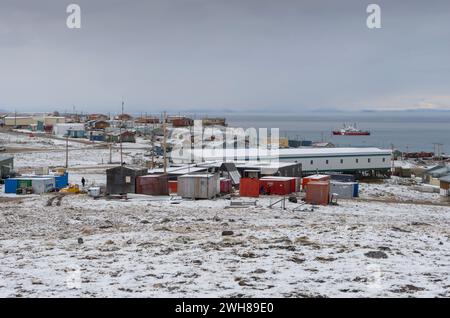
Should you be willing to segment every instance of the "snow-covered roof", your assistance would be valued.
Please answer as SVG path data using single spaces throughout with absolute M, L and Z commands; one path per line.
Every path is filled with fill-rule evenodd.
M 293 148 L 273 150 L 243 149 L 206 149 L 194 149 L 193 152 L 194 158 L 202 158 L 207 161 L 211 161 L 218 160 L 224 157 L 229 158 L 237 157 L 237 159 L 246 157 L 251 158 L 274 158 L 287 159 L 292 158 L 299 159 L 303 158 L 320 157 L 352 156 L 391 156 L 392 151 L 388 149 L 372 148 Z M 175 159 L 177 155 L 173 153 L 172 155 Z
M 3 161 L 9 160 L 14 158 L 13 156 L 5 155 L 0 155 L 0 162 Z
M 448 183 L 450 183 L 450 175 L 446 175 L 448 176 L 445 176 L 439 179 L 441 181 Z
M 208 167 L 201 167 L 189 166 L 185 165 L 187 166 L 175 167 L 167 167 L 166 172 L 169 174 L 173 174 L 180 175 L 197 172 L 205 171 Z M 163 173 L 165 169 L 161 168 L 155 168 L 157 169 L 152 169 L 148 171 L 151 174 L 159 173 Z
M 438 165 L 425 171 L 425 173 L 434 177 L 440 177 L 444 176 L 448 173 L 450 173 L 450 166 L 444 165 Z
M 277 169 L 290 166 L 293 165 L 297 165 L 299 164 L 294 162 L 290 162 L 266 161 L 257 161 L 251 160 L 253 161 L 232 161 L 233 164 L 238 168 L 243 169 L 248 168 L 246 169 L 259 168 L 277 168 Z M 220 168 L 223 163 L 227 163 L 224 161 L 208 161 L 210 162 L 205 162 L 198 164 L 198 166 L 211 167 L 215 167 Z
M 280 156 L 284 156 L 295 155 L 308 157 L 313 156 L 317 156 L 332 155 L 336 156 L 341 155 L 391 155 L 392 151 L 388 149 L 382 149 L 373 147 L 367 148 L 355 148 L 357 147 L 349 148 L 343 148 L 338 147 L 334 148 L 297 148 L 279 149 Z

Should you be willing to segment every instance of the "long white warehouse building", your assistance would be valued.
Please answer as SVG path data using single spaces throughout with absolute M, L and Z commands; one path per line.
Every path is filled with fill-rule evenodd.
M 388 174 L 390 172 L 392 161 L 391 162 L 392 150 L 376 148 L 290 148 L 288 149 L 280 149 L 275 152 L 272 152 L 272 156 L 262 155 L 248 150 L 236 149 L 228 149 L 224 150 L 220 149 L 210 150 L 211 149 L 195 150 L 192 151 L 192 157 L 187 158 L 187 153 L 177 157 L 176 153 L 172 153 L 171 157 L 174 162 L 185 163 L 191 162 L 196 163 L 221 160 L 226 161 L 235 161 L 250 160 L 269 161 L 294 162 L 302 164 L 302 170 L 304 174 L 322 172 L 364 173 L 365 172 L 384 173 Z

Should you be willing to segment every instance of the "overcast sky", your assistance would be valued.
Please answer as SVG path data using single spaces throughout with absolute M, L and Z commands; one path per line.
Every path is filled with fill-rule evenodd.
M 170 110 L 263 111 L 281 111 L 296 112 L 319 109 L 346 109 L 350 110 L 377 109 L 428 108 L 450 109 L 450 1 L 306 0 L 70 0 L 0 0 L 0 109 L 27 111 L 71 110 L 74 104 L 78 111 L 119 111 L 122 98 L 130 112 Z M 382 29 L 371 30 L 366 27 L 366 6 L 371 3 L 380 4 L 382 11 Z M 74 31 L 66 27 L 66 7 L 71 3 L 80 4 L 82 11 L 82 28 Z

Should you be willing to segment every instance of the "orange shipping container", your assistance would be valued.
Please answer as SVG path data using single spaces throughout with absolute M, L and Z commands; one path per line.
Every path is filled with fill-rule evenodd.
M 287 195 L 291 193 L 295 190 L 295 179 L 293 178 L 289 178 L 281 177 L 277 178 L 273 177 L 268 177 L 270 178 L 262 178 L 259 180 L 260 184 L 260 188 L 264 186 L 264 190 L 265 194 L 272 195 Z
M 245 197 L 259 197 L 260 189 L 260 184 L 258 179 L 252 178 L 241 178 L 240 181 L 240 196 Z
M 312 181 L 307 184 L 306 189 L 306 197 L 305 199 L 306 203 L 320 205 L 328 205 L 329 201 L 329 197 L 330 185 L 329 181 Z
M 140 194 L 153 195 L 168 195 L 169 193 L 167 175 L 146 175 L 144 176 L 138 176 L 136 180 L 136 193 Z
M 168 181 L 169 188 L 169 192 L 172 193 L 177 193 L 178 189 L 178 182 L 176 181 Z
M 315 182 L 324 181 L 328 181 L 330 180 L 330 176 L 328 175 L 323 175 L 315 174 L 317 175 L 313 175 L 305 177 L 302 180 L 302 189 L 305 189 L 308 183 L 313 181 Z

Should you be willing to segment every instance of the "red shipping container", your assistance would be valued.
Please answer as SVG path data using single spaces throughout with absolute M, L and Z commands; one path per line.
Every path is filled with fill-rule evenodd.
M 169 195 L 168 180 L 166 175 L 146 175 L 144 176 L 138 176 L 136 180 L 136 193 L 140 194 L 153 195 Z
M 232 187 L 232 181 L 230 179 L 222 178 L 220 180 L 220 192 L 223 193 L 231 193 Z
M 258 179 L 252 178 L 241 178 L 240 181 L 240 196 L 245 197 L 259 197 L 260 191 L 260 184 Z
M 329 199 L 330 185 L 329 181 L 312 181 L 307 184 L 306 189 L 306 197 L 305 199 L 306 203 L 320 205 L 328 205 L 329 203 Z
M 177 193 L 178 191 L 178 186 L 177 188 L 178 183 L 177 181 L 171 180 L 172 181 L 168 181 L 169 188 L 169 192 L 172 193 Z
M 324 181 L 328 181 L 330 180 L 330 176 L 328 175 L 312 175 L 310 176 L 304 177 L 302 180 L 302 189 L 305 189 L 308 183 L 313 181 L 316 182 Z
M 293 183 L 293 188 L 295 191 L 295 179 L 287 178 L 279 178 L 271 177 L 269 178 L 261 178 L 260 181 L 260 186 L 264 186 L 264 192 L 269 195 L 288 195 L 293 192 L 291 189 Z

